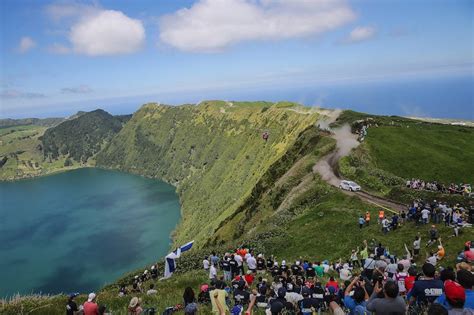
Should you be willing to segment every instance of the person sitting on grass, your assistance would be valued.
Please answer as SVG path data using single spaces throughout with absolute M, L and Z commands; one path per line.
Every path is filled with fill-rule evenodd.
M 152 282 L 149 287 L 149 291 L 148 289 L 146 293 L 148 295 L 156 295 L 158 291 L 154 288 L 154 284 Z
M 141 300 L 137 297 L 133 297 L 130 302 L 129 304 L 128 311 L 128 315 L 138 315 L 142 313 L 143 311 L 142 307 L 140 306 Z
M 212 301 L 211 300 L 209 293 L 209 285 L 207 284 L 202 284 L 200 288 L 200 292 L 198 296 L 198 302 L 201 304 L 208 304 Z

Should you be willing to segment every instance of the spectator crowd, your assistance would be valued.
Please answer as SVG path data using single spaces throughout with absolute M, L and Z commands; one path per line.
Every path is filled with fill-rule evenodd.
M 406 181 L 406 187 L 417 190 L 424 190 L 440 192 L 448 194 L 457 194 L 469 196 L 471 195 L 472 191 L 471 185 L 466 183 L 462 183 L 458 184 L 452 183 L 448 186 L 446 186 L 436 181 L 430 182 L 419 179 L 412 179 Z
M 387 233 L 410 221 L 419 226 L 430 223 L 431 227 L 425 237 L 418 233 L 411 244 L 404 244 L 404 252 L 394 252 L 380 242 L 372 239 L 349 251 L 344 259 L 333 261 L 300 258 L 292 261 L 278 259 L 271 255 L 265 255 L 243 247 L 221 254 L 214 252 L 202 259 L 202 268 L 208 279 L 197 288 L 188 287 L 184 290 L 181 303 L 161 310 L 159 314 L 169 315 L 175 313 L 191 315 L 212 313 L 218 315 L 230 314 L 235 315 L 253 314 L 282 315 L 287 314 L 310 315 L 323 313 L 340 315 L 385 314 L 466 314 L 474 315 L 474 276 L 472 266 L 474 259 L 474 241 L 468 239 L 457 254 L 457 264 L 447 268 L 441 262 L 447 254 L 436 225 L 441 224 L 453 227 L 453 234 L 447 237 L 460 237 L 462 229 L 473 226 L 468 221 L 468 211 L 460 205 L 451 206 L 443 202 L 415 200 L 406 211 L 386 216 L 384 210 L 380 210 L 377 222 L 381 225 L 383 233 Z M 158 314 L 156 309 L 142 307 L 140 296 L 158 294 L 155 284 L 159 277 L 157 264 L 135 277 L 128 286 L 123 286 L 117 291 L 120 297 L 130 299 L 127 311 L 129 315 L 148 314 Z M 77 294 L 71 294 L 66 307 L 68 315 L 79 314 L 90 315 L 107 314 L 105 307 L 98 304 L 94 293 L 90 293 L 86 302 L 78 307 L 74 300 Z M 358 218 L 359 228 L 370 225 L 370 211 Z M 428 251 L 423 256 L 422 247 Z

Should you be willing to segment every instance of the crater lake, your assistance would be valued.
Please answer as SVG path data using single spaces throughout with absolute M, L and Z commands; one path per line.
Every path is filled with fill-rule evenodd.
M 180 217 L 180 208 L 179 199 L 174 187 L 164 182 L 120 172 L 91 168 L 85 168 L 43 177 L 12 182 L 0 182 L 0 297 L 11 296 L 16 293 L 43 293 L 47 294 L 76 292 L 87 293 L 97 290 L 105 284 L 112 282 L 126 273 L 151 264 L 157 261 L 167 254 L 170 246 L 170 236 Z

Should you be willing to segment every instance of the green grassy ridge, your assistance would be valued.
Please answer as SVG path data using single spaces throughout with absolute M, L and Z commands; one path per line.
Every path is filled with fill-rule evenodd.
M 45 157 L 51 160 L 55 160 L 62 157 L 67 157 L 77 162 L 87 163 L 89 159 L 93 158 L 112 137 L 122 129 L 123 123 L 127 121 L 126 116 L 116 117 L 100 109 L 77 116 L 77 118 L 65 121 L 54 127 L 47 129 L 42 137 L 43 151 Z
M 5 119 L 0 119 L 0 130 L 4 128 L 32 125 L 38 126 L 49 127 L 54 126 L 60 123 L 66 119 L 64 118 L 42 118 L 44 119 L 35 118 L 13 119 L 7 118 Z
M 391 117 L 370 115 L 349 111 L 344 111 L 336 122 L 336 126 L 345 123 L 351 123 L 354 131 L 361 125 L 360 120 L 370 121 L 372 125 L 369 129 L 365 141 L 348 156 L 341 159 L 338 166 L 340 172 L 343 176 L 357 181 L 366 189 L 386 195 L 397 200 L 405 202 L 414 195 L 408 191 L 398 189 L 405 185 L 406 179 L 419 178 L 428 181 L 435 180 L 447 185 L 452 182 L 474 183 L 474 128 L 426 122 L 399 117 Z M 429 197 L 442 198 L 440 193 L 428 193 Z M 392 194 L 391 189 L 397 189 Z
M 46 175 L 61 171 L 68 170 L 83 166 L 73 162 L 69 167 L 64 167 L 66 157 L 61 157 L 56 160 L 49 161 L 44 159 L 42 148 L 41 138 L 47 127 L 32 125 L 23 125 L 21 126 L 9 127 L 0 129 L 0 159 L 7 158 L 6 162 L 0 169 L 0 180 L 14 180 Z
M 174 238 L 178 244 L 195 238 L 197 246 L 203 246 L 206 240 L 212 237 L 219 224 L 236 211 L 251 194 L 256 184 L 274 162 L 281 158 L 302 132 L 317 121 L 318 114 L 302 114 L 265 103 L 253 106 L 249 103 L 210 101 L 201 103 L 197 106 L 187 105 L 175 107 L 151 104 L 145 105 L 139 110 L 103 151 L 97 155 L 97 166 L 119 169 L 165 180 L 176 185 L 182 204 L 182 220 L 176 230 Z M 267 143 L 262 138 L 262 134 L 265 130 L 271 134 Z

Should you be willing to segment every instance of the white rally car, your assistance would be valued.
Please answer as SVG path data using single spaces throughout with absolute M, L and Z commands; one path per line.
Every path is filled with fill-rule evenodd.
M 344 190 L 353 191 L 359 191 L 361 190 L 361 186 L 356 183 L 352 181 L 344 180 L 343 179 L 339 185 L 339 188 Z

